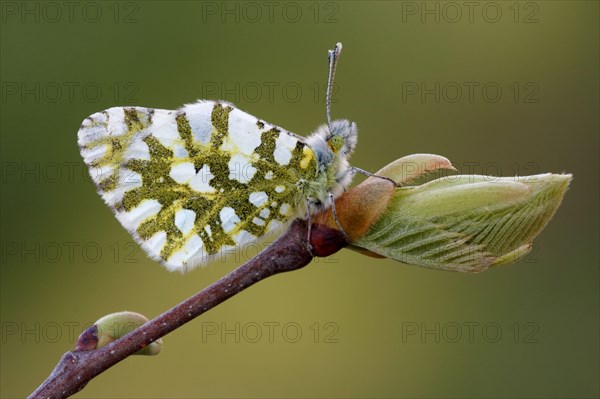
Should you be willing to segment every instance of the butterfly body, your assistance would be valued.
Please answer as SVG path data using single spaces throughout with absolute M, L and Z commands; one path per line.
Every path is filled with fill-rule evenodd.
M 84 120 L 78 134 L 81 153 L 101 196 L 113 211 L 121 223 L 149 255 L 170 269 L 183 271 L 208 262 L 223 252 L 254 242 L 286 227 L 293 219 L 306 213 L 314 213 L 331 206 L 330 200 L 341 194 L 352 178 L 348 159 L 356 143 L 357 130 L 354 124 L 344 120 L 322 126 L 310 137 L 304 138 L 245 113 L 228 103 L 202 100 L 173 111 L 139 107 L 115 107 L 92 115 Z

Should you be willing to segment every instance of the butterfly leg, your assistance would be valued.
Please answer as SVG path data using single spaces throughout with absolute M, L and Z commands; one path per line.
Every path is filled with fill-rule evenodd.
M 308 197 L 306 200 L 306 209 L 307 231 L 307 247 L 310 254 L 314 257 L 313 248 L 312 249 L 311 238 L 311 232 L 312 224 L 311 220 L 310 207 L 311 201 Z
M 396 187 L 400 187 L 402 185 L 389 178 L 384 176 L 380 176 L 364 170 L 360 168 L 352 166 L 352 170 L 356 172 L 360 173 L 366 176 L 371 177 L 379 178 L 392 182 Z
M 328 193 L 329 198 L 332 208 L 332 212 L 337 225 L 343 235 L 346 242 L 350 243 L 351 241 L 342 226 L 337 216 L 337 214 L 335 204 L 335 200 L 333 195 L 330 191 L 330 193 Z

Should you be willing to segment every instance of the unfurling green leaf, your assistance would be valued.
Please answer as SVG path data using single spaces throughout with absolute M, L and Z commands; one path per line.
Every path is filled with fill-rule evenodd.
M 421 185 L 396 189 L 386 210 L 360 239 L 354 241 L 353 245 L 405 263 L 438 269 L 466 272 L 478 272 L 486 270 L 490 266 L 511 263 L 525 256 L 531 248 L 531 242 L 543 229 L 550 220 L 559 206 L 571 180 L 572 175 L 543 174 L 529 177 L 498 177 L 471 175 L 448 176 Z M 378 173 L 386 175 L 386 167 Z

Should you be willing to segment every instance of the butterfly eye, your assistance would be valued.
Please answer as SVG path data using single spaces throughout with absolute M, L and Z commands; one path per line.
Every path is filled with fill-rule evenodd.
M 328 144 L 328 145 L 333 152 L 336 153 L 342 148 L 344 144 L 344 140 L 341 136 L 337 135 L 335 135 L 329 139 Z

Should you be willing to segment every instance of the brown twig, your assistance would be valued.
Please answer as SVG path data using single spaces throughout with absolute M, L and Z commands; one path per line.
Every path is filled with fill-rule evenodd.
M 90 380 L 139 350 L 169 333 L 259 281 L 275 274 L 299 269 L 307 265 L 313 259 L 313 254 L 307 245 L 307 224 L 303 221 L 297 219 L 281 237 L 259 254 L 215 283 L 121 338 L 100 349 L 85 351 L 66 352 L 48 378 L 31 394 L 28 398 L 65 398 L 81 390 Z M 341 232 L 326 227 L 312 225 L 317 238 L 310 241 L 317 255 L 334 253 L 347 244 L 340 238 Z
M 94 338 L 94 325 L 84 332 L 80 337 L 75 351 L 65 353 L 48 378 L 31 394 L 28 398 L 65 398 L 81 390 L 92 379 L 124 359 L 259 281 L 275 274 L 299 269 L 307 265 L 314 256 L 326 257 L 348 245 L 330 209 L 313 217 L 310 241 L 310 249 L 307 241 L 308 231 L 306 221 L 296 220 L 281 237 L 249 261 L 205 289 L 131 332 L 97 350 L 94 342 L 87 342 L 88 337 Z M 347 235 L 352 239 L 360 237 L 379 215 L 385 210 L 396 185 L 385 180 L 370 178 L 337 199 L 336 204 L 339 220 Z

